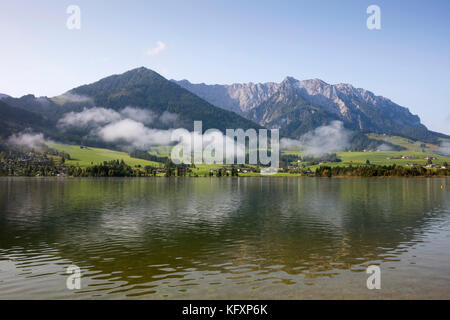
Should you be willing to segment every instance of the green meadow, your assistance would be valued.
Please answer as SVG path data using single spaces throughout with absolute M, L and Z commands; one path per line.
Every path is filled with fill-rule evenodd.
M 434 152 L 438 151 L 440 147 L 438 145 L 416 141 L 402 137 L 396 136 L 389 136 L 381 134 L 376 134 L 372 133 L 366 135 L 370 138 L 387 142 L 406 148 L 409 151 L 413 151 L 420 152 L 423 150 L 427 152 Z M 446 139 L 440 139 L 443 140 L 448 140 Z
M 426 166 L 428 160 L 424 157 L 433 157 L 437 159 L 432 160 L 433 164 L 441 165 L 445 162 L 450 163 L 450 157 L 447 157 L 430 153 L 426 153 L 410 151 L 377 151 L 373 152 L 337 152 L 338 157 L 343 161 L 323 164 L 324 165 L 332 167 L 337 166 L 347 166 L 351 165 L 355 166 L 360 165 L 366 165 L 367 160 L 369 160 L 370 164 L 377 165 L 391 165 L 406 166 L 409 164 Z M 401 159 L 400 156 L 409 156 L 415 159 Z M 306 166 L 312 170 L 321 165 L 315 165 L 313 166 Z
M 78 145 L 71 145 L 55 143 L 46 143 L 49 147 L 58 151 L 68 153 L 72 160 L 66 160 L 66 164 L 71 165 L 77 165 L 81 167 L 87 167 L 93 165 L 102 163 L 103 161 L 122 160 L 127 164 L 131 166 L 139 166 L 146 167 L 144 166 L 162 167 L 161 163 L 134 158 L 131 158 L 127 153 L 123 152 L 106 149 L 86 147 L 85 149 Z
M 371 164 L 380 165 L 392 165 L 394 164 L 404 166 L 408 164 L 426 165 L 427 161 L 426 157 L 435 157 L 437 160 L 433 160 L 433 164 L 441 165 L 445 162 L 450 163 L 450 157 L 447 157 L 434 154 L 430 152 L 400 151 L 378 151 L 374 152 L 337 152 L 338 157 L 342 159 L 341 165 L 347 165 L 351 164 L 353 165 L 366 164 L 366 160 L 369 160 Z M 392 159 L 401 157 L 402 156 L 408 156 L 414 159 Z
M 332 166 L 367 165 L 367 160 L 374 165 L 397 165 L 401 166 L 414 165 L 426 165 L 427 161 L 426 157 L 434 157 L 433 164 L 438 165 L 444 164 L 445 162 L 450 163 L 450 157 L 439 155 L 435 153 L 439 148 L 437 145 L 425 144 L 419 141 L 414 141 L 404 138 L 370 134 L 370 138 L 384 140 L 399 145 L 407 149 L 403 151 L 379 151 L 357 152 L 336 152 L 337 156 L 343 161 L 339 162 L 327 163 L 321 165 Z M 77 145 L 71 145 L 56 143 L 48 143 L 48 146 L 56 150 L 70 154 L 71 160 L 66 160 L 66 164 L 71 165 L 77 165 L 81 167 L 86 167 L 107 161 L 114 160 L 122 160 L 127 164 L 134 167 L 139 166 L 143 167 L 147 166 L 160 167 L 164 167 L 163 163 L 134 158 L 130 157 L 127 153 L 123 152 L 100 148 L 84 147 Z M 192 170 L 192 174 L 200 176 L 207 175 L 213 169 L 221 168 L 225 166 L 220 164 L 197 164 Z M 171 147 L 168 146 L 152 147 L 148 153 L 163 157 L 170 155 Z M 302 151 L 298 149 L 281 150 L 281 155 L 295 155 L 302 156 Z M 254 176 L 260 174 L 254 173 L 240 174 L 243 176 Z M 310 166 L 306 165 L 306 168 L 315 169 L 320 165 L 316 165 Z M 402 156 L 412 157 L 412 159 L 401 159 Z M 286 173 L 278 173 L 277 176 L 284 175 L 291 175 Z M 292 165 L 302 165 L 302 163 L 293 162 Z

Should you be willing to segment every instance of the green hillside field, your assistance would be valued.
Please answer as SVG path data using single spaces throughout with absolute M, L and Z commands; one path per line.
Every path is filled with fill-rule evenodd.
M 58 151 L 68 153 L 72 159 L 66 161 L 66 165 L 77 165 L 81 167 L 87 167 L 93 165 L 102 163 L 103 161 L 122 160 L 127 164 L 133 167 L 139 165 L 143 167 L 147 166 L 162 167 L 163 164 L 156 162 L 140 159 L 132 158 L 126 153 L 107 149 L 86 147 L 86 149 L 82 148 L 78 145 L 71 145 L 56 143 L 46 143 L 49 147 Z
M 410 151 L 415 151 L 420 152 L 423 150 L 426 152 L 434 152 L 439 150 L 440 148 L 439 146 L 434 144 L 426 143 L 419 141 L 414 141 L 410 139 L 402 137 L 396 136 L 391 136 L 380 134 L 371 133 L 366 135 L 370 138 L 383 141 L 391 143 L 405 148 Z M 442 140 L 449 141 L 446 139 L 439 139 Z
M 374 152 L 337 152 L 337 155 L 343 162 L 328 163 L 323 165 L 334 167 L 333 166 L 365 165 L 367 160 L 369 160 L 370 164 L 377 165 L 391 165 L 406 166 L 409 164 L 420 165 L 424 166 L 428 163 L 425 157 L 435 157 L 437 160 L 432 160 L 433 164 L 441 165 L 445 162 L 450 163 L 450 157 L 443 156 L 430 153 L 426 153 L 410 151 L 378 151 Z M 401 157 L 401 155 L 414 157 L 414 159 L 392 159 Z M 308 167 L 311 169 L 315 169 L 318 165 Z

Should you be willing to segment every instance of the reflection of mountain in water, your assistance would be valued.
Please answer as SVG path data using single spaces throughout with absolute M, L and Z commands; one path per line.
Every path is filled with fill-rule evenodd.
M 5 256 L 20 251 L 21 265 L 25 268 L 44 243 L 52 259 L 60 258 L 69 261 L 126 287 L 157 286 L 164 280 L 173 284 L 191 279 L 194 274 L 230 273 L 245 277 L 247 273 L 260 274 L 265 277 L 279 271 L 292 276 L 302 274 L 311 277 L 331 276 L 345 269 L 362 270 L 360 266 L 369 262 L 391 260 L 408 246 L 421 241 L 421 232 L 433 223 L 434 218 L 446 204 L 447 193 L 439 189 L 441 181 L 426 179 L 302 179 L 257 178 L 219 179 L 151 178 L 147 179 L 73 180 L 10 179 L 0 180 L 0 252 Z

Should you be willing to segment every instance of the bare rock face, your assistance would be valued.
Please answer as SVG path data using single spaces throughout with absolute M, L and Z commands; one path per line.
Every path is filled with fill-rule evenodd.
M 182 87 L 201 97 L 212 104 L 227 110 L 242 114 L 251 110 L 266 100 L 278 90 L 280 84 L 274 83 L 250 83 L 242 84 L 220 85 L 208 85 L 203 83 L 197 84 L 190 83 L 189 80 L 173 81 Z
M 244 113 L 251 110 L 255 108 L 274 94 L 279 89 L 280 85 L 274 82 L 261 84 L 261 83 L 234 84 L 227 87 L 227 91 L 230 97 L 235 101 L 239 103 L 239 109 Z
M 321 124 L 335 120 L 341 120 L 348 128 L 361 131 L 395 134 L 412 138 L 420 138 L 427 135 L 428 130 L 420 121 L 419 117 L 410 113 L 407 108 L 400 106 L 388 99 L 361 88 L 356 88 L 349 84 L 329 84 L 319 79 L 304 80 L 300 81 L 292 77 L 287 77 L 280 83 L 254 83 L 222 85 L 193 84 L 186 80 L 178 81 L 173 81 L 216 106 L 236 112 L 261 125 L 275 128 L 284 128 L 287 134 L 294 132 L 299 134 Z
M 381 96 L 377 96 L 371 92 L 360 88 L 356 88 L 349 84 L 342 84 L 330 85 L 319 79 L 299 81 L 296 84 L 299 89 L 303 97 L 312 104 L 321 107 L 326 111 L 337 115 L 345 122 L 351 123 L 359 129 L 364 130 L 382 130 L 385 122 L 390 122 L 410 127 L 426 129 L 420 122 L 420 118 L 418 116 L 411 114 L 409 110 L 396 104 L 390 100 Z

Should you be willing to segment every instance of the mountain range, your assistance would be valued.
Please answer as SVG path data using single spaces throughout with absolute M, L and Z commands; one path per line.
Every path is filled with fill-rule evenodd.
M 202 120 L 204 129 L 215 128 L 223 131 L 228 128 L 279 128 L 282 136 L 297 138 L 318 127 L 327 125 L 336 120 L 342 121 L 345 127 L 354 132 L 358 142 L 358 148 L 375 144 L 363 134 L 371 132 L 395 135 L 432 143 L 437 143 L 440 137 L 448 138 L 448 136 L 427 130 L 417 115 L 413 115 L 407 108 L 400 106 L 386 98 L 374 95 L 372 92 L 345 84 L 331 85 L 318 79 L 300 81 L 288 76 L 281 82 L 220 85 L 193 84 L 186 80 L 176 81 L 166 79 L 154 71 L 141 67 L 116 75 L 109 76 L 91 84 L 82 85 L 56 97 L 36 97 L 30 94 L 16 99 L 6 94 L 0 94 L 0 138 L 6 139 L 10 135 L 26 130 L 42 133 L 47 137 L 61 142 L 99 146 L 115 147 L 114 141 L 106 142 L 98 137 L 102 127 L 112 121 L 116 121 L 132 109 L 140 117 L 154 119 L 150 124 L 134 116 L 133 121 L 141 123 L 138 128 L 143 132 L 150 132 L 142 124 L 152 129 L 165 130 L 172 128 L 185 128 L 192 131 L 194 120 Z M 71 117 L 71 123 L 80 124 L 74 129 L 61 126 L 61 123 L 67 123 L 67 117 Z M 168 117 L 172 121 L 163 121 Z M 93 128 L 92 123 L 98 124 Z
M 161 121 L 154 121 L 150 127 L 159 129 L 182 128 L 192 130 L 194 120 L 201 120 L 203 124 L 203 129 L 215 128 L 223 131 L 227 128 L 261 128 L 257 124 L 233 112 L 214 106 L 196 95 L 174 83 L 169 81 L 154 71 L 144 68 L 137 68 L 119 75 L 113 75 L 100 80 L 94 83 L 74 88 L 59 96 L 53 97 L 36 97 L 30 94 L 17 99 L 3 94 L 0 100 L 1 123 L 5 124 L 4 129 L 0 133 L 3 138 L 14 133 L 22 131 L 25 127 L 35 131 L 43 132 L 51 138 L 63 142 L 78 143 L 106 146 L 103 142 L 92 136 L 92 126 L 81 126 L 73 130 L 61 130 L 60 122 L 65 116 L 79 114 L 93 108 L 100 108 L 111 110 L 110 115 L 114 112 L 120 112 L 127 108 L 145 112 L 156 119 L 161 119 L 162 115 L 173 115 L 173 122 Z M 99 119 L 90 119 L 91 122 L 95 122 Z M 12 107 L 16 112 L 10 112 Z M 21 119 L 27 119 L 26 123 Z
M 331 85 L 319 79 L 304 80 L 300 81 L 292 77 L 287 77 L 280 83 L 255 83 L 220 85 L 193 84 L 187 80 L 173 81 L 213 104 L 227 110 L 233 111 L 262 126 L 270 128 L 279 128 L 284 135 L 292 137 L 298 137 L 319 126 L 324 125 L 333 120 L 341 120 L 347 129 L 363 132 L 370 132 L 401 136 L 416 140 L 434 142 L 442 135 L 430 131 L 420 122 L 420 118 L 412 113 L 406 108 L 399 105 L 388 99 L 361 88 L 356 88 L 349 84 L 341 84 Z

